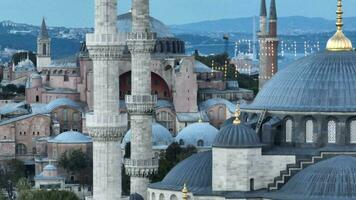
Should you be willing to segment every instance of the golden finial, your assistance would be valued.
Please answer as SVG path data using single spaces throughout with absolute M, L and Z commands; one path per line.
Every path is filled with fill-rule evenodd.
M 326 49 L 329 51 L 351 51 L 353 50 L 352 43 L 344 34 L 342 29 L 343 25 L 343 15 L 342 4 L 342 0 L 337 0 L 337 9 L 336 13 L 337 15 L 337 19 L 336 24 L 337 30 L 333 37 L 329 39 L 327 45 Z
M 201 114 L 199 114 L 199 118 L 198 123 L 202 123 L 203 122 Z
M 186 184 L 185 182 L 182 190 L 182 199 L 184 200 L 188 200 L 188 194 L 189 192 Z
M 235 114 L 235 120 L 233 122 L 234 125 L 239 125 L 241 123 L 240 118 L 241 113 L 240 109 L 240 105 L 238 103 L 237 106 Z

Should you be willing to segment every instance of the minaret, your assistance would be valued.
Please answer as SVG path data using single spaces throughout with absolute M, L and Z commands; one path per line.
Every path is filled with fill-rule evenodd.
M 37 58 L 36 56 L 37 62 L 37 70 L 40 71 L 41 71 L 43 67 L 48 67 L 51 63 L 51 40 L 49 36 L 45 20 L 43 17 L 41 28 L 39 35 L 37 39 Z
M 93 60 L 94 86 L 93 90 L 94 94 L 94 112 L 86 114 L 86 122 L 89 132 L 93 140 L 93 200 L 121 200 L 121 177 L 122 157 L 120 148 L 120 144 L 123 134 L 126 130 L 127 122 L 127 115 L 119 113 L 118 101 L 119 101 L 119 77 L 120 58 L 124 49 L 124 38 L 118 34 L 117 25 L 117 0 L 95 0 L 95 32 L 86 36 L 87 46 L 91 60 Z
M 266 34 L 267 19 L 267 15 L 266 2 L 265 0 L 261 0 L 260 13 L 260 34 Z
M 276 74 L 278 70 L 278 45 L 279 43 L 277 33 L 277 15 L 276 4 L 275 0 L 271 0 L 270 9 L 269 23 L 269 27 L 268 34 L 264 27 L 265 23 L 261 24 L 261 28 L 264 32 L 260 32 L 260 63 L 259 84 L 259 89 L 262 89 L 266 82 L 272 78 Z M 261 9 L 265 9 L 260 14 L 266 14 L 264 3 L 265 5 L 265 0 L 262 0 Z M 262 22 L 263 15 L 261 19 Z
M 150 70 L 151 54 L 153 51 L 156 39 L 156 34 L 151 32 L 150 28 L 149 5 L 149 0 L 132 0 L 132 32 L 128 36 L 128 45 L 131 53 L 132 67 L 132 84 L 131 95 L 126 96 L 126 103 L 131 119 L 132 140 L 131 141 L 131 158 L 125 161 L 125 166 L 127 174 L 131 176 L 131 193 L 138 193 L 147 200 L 147 187 L 149 183 L 149 176 L 158 171 L 158 161 L 154 158 L 152 150 L 152 115 L 154 111 L 154 105 L 157 100 L 156 96 L 151 95 L 151 68 Z

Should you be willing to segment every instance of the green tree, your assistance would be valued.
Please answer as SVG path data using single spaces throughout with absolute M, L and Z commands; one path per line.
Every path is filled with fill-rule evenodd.
M 92 185 L 92 171 L 93 163 L 92 158 L 85 153 L 82 152 L 82 150 L 74 150 L 72 151 L 67 151 L 63 153 L 59 160 L 59 166 L 66 170 L 68 174 L 72 174 L 76 175 L 79 179 L 79 183 L 82 185 Z
M 197 153 L 197 149 L 193 146 L 188 146 L 184 148 L 180 147 L 180 145 L 179 144 L 175 142 L 170 145 L 166 150 L 166 151 L 161 153 L 160 156 L 158 173 L 152 176 L 151 179 L 152 182 L 156 182 L 160 181 L 168 174 L 170 170 L 180 162 L 185 159 L 196 153 Z
M 3 90 L 3 92 L 8 93 L 13 93 L 17 92 L 17 88 L 18 89 L 16 85 L 12 84 L 9 84 L 7 85 L 2 88 Z
M 33 191 L 28 191 L 19 197 L 18 200 L 79 200 L 79 198 L 72 192 L 67 191 L 51 190 L 50 191 L 44 190 L 31 190 Z

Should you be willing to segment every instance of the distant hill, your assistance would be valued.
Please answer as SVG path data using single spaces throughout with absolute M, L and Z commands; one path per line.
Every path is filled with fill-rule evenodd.
M 205 21 L 194 23 L 178 25 L 171 25 L 170 28 L 174 34 L 179 34 L 188 33 L 192 34 L 213 33 L 222 32 L 226 33 L 229 32 L 252 33 L 253 29 L 253 16 L 248 18 L 225 19 L 210 21 Z M 299 16 L 294 16 L 290 17 L 281 17 L 278 22 L 279 28 L 279 33 L 284 34 L 291 34 L 291 35 L 312 33 L 329 32 L 335 30 L 335 20 L 329 20 L 322 18 L 311 18 Z M 356 17 L 344 18 L 345 30 L 353 31 L 356 30 Z M 256 24 L 259 24 L 259 20 L 260 19 L 256 18 Z

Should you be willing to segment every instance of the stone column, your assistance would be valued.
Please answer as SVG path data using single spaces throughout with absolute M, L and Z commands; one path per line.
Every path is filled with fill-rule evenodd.
M 133 6 L 132 15 L 133 20 L 132 31 L 128 36 L 128 44 L 132 60 L 132 95 L 126 96 L 126 104 L 131 117 L 131 128 L 132 132 L 131 147 L 131 158 L 125 161 L 126 173 L 131 176 L 131 193 L 137 193 L 147 199 L 147 188 L 149 181 L 148 177 L 152 174 L 157 172 L 158 168 L 158 160 L 154 158 L 152 148 L 152 117 L 154 110 L 154 105 L 156 101 L 156 96 L 151 95 L 151 71 L 150 67 L 151 59 L 151 54 L 153 51 L 156 40 L 156 34 L 150 32 L 149 17 L 149 0 L 133 0 L 132 3 Z
M 87 35 L 86 41 L 90 56 L 93 61 L 94 93 L 94 112 L 87 114 L 86 121 L 89 132 L 93 139 L 93 200 L 121 200 L 121 173 L 122 157 L 120 147 L 121 137 L 126 130 L 127 122 L 127 114 L 119 114 L 119 108 L 118 104 L 119 98 L 119 81 L 117 77 L 119 76 L 119 61 L 124 49 L 124 38 L 119 35 L 116 27 L 117 5 L 117 0 L 95 0 L 95 33 Z

